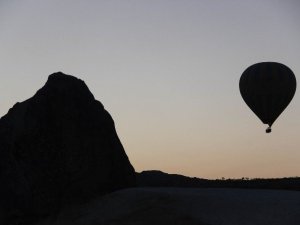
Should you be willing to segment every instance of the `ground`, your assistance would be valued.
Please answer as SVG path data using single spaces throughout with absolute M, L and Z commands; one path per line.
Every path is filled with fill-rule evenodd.
M 204 189 L 192 188 L 132 188 L 118 191 L 97 199 L 87 204 L 74 207 L 62 210 L 58 216 L 39 223 L 38 225 L 145 225 L 169 225 L 271 225 L 300 225 L 300 192 L 294 191 L 272 190 L 219 189 L 208 188 Z

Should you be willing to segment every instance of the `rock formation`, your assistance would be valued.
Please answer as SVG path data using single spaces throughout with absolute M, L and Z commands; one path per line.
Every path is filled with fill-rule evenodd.
M 93 197 L 119 189 L 135 185 L 135 172 L 128 159 L 115 130 L 113 119 L 100 102 L 96 100 L 83 81 L 75 77 L 58 72 L 50 75 L 45 85 L 31 98 L 21 103 L 16 103 L 0 121 L 0 224 L 12 223 L 17 218 L 39 218 L 57 212 L 62 207 L 87 201 Z

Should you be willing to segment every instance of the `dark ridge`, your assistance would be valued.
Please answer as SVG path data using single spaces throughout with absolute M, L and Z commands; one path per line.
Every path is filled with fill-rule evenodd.
M 293 190 L 300 191 L 300 177 L 276 178 L 268 178 L 264 179 L 260 178 L 250 179 L 246 178 L 236 179 L 225 179 L 225 178 L 213 180 L 191 177 L 175 174 L 170 174 L 155 170 L 148 171 L 142 171 L 141 173 L 137 173 L 137 185 L 141 187 L 177 187 L 200 188 L 236 188 L 259 189 L 274 189 Z

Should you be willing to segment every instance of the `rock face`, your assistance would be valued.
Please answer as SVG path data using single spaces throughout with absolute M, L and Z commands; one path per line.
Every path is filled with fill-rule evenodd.
M 34 218 L 54 213 L 69 204 L 84 202 L 93 197 L 119 189 L 134 186 L 135 182 L 135 174 L 134 169 L 130 163 L 115 130 L 113 119 L 100 102 L 95 99 L 83 81 L 60 72 L 50 75 L 46 84 L 31 98 L 21 103 L 15 104 L 4 117 L 0 118 L 0 225 L 19 217 L 27 217 Z

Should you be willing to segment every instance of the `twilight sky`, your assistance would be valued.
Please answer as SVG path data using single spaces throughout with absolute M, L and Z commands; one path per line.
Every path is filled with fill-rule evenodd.
M 58 71 L 73 75 L 84 80 L 96 98 L 101 101 L 115 120 L 116 128 L 128 156 L 136 171 L 155 169 L 167 172 L 207 178 L 271 177 L 300 176 L 300 100 L 298 91 L 290 105 L 276 121 L 271 134 L 265 134 L 265 127 L 245 104 L 240 96 L 238 84 L 241 73 L 249 66 L 260 61 L 274 61 L 283 63 L 292 69 L 298 81 L 300 80 L 300 0 L 223 0 L 88 0 L 0 0 L 0 116 L 5 115 L 14 104 L 30 97 L 45 83 L 49 74 Z

